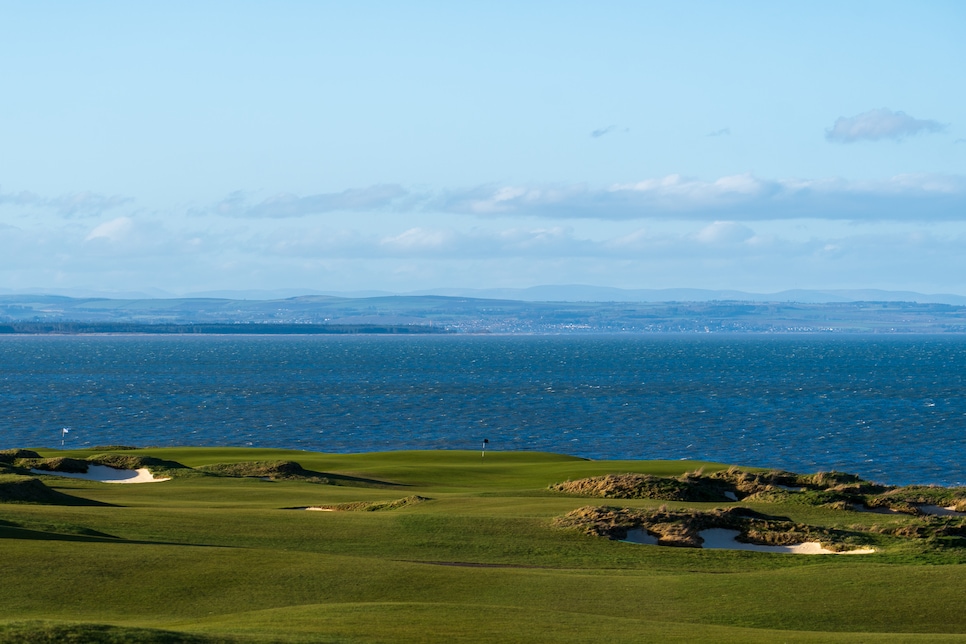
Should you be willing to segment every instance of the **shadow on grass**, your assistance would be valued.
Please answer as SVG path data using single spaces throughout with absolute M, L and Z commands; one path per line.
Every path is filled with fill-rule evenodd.
M 88 528 L 66 524 L 60 525 L 24 525 L 0 519 L 0 540 L 7 539 L 46 541 L 59 541 L 140 545 L 177 546 L 183 546 L 205 548 L 236 548 L 228 545 L 127 539 Z
M 69 624 L 34 621 L 0 624 L 0 644 L 59 644 L 67 642 L 73 643 L 108 644 L 127 644 L 135 641 L 141 644 L 230 644 L 237 641 L 228 638 L 203 636 L 180 632 L 153 629 L 122 627 L 102 624 L 89 624 L 85 623 Z
M 0 477 L 0 503 L 33 504 L 71 506 L 118 507 L 112 504 L 71 495 L 52 489 L 38 478 L 16 475 L 8 475 Z

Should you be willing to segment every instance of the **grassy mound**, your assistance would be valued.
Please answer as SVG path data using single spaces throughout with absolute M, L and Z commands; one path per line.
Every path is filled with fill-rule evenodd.
M 22 457 L 15 460 L 14 464 L 22 468 L 51 472 L 82 474 L 87 472 L 90 465 L 100 465 L 125 470 L 134 470 L 146 468 L 154 475 L 165 477 L 175 477 L 193 474 L 193 470 L 177 462 L 148 456 L 111 453 L 100 453 L 84 459 L 65 457 L 42 458 L 38 457 Z M 22 452 L 27 450 L 18 450 Z
M 141 644 L 226 644 L 236 641 L 220 637 L 208 637 L 178 632 L 153 629 L 135 628 L 96 624 L 64 624 L 35 621 L 0 624 L 0 644 L 62 644 L 66 643 L 103 644 L 127 644 L 131 642 L 137 642 Z
M 726 499 L 725 489 L 688 479 L 664 477 L 642 474 L 610 474 L 550 485 L 551 490 L 575 495 L 622 499 L 647 499 L 677 501 L 717 501 Z
M 951 507 L 960 512 L 966 512 L 966 488 L 962 487 L 952 488 L 947 488 L 935 486 L 907 486 L 892 489 L 886 492 L 868 499 L 867 505 L 874 508 L 883 507 L 900 511 L 908 511 L 916 514 L 918 505 L 932 505 L 946 508 Z
M 271 480 L 299 480 L 318 483 L 330 483 L 329 479 L 320 473 L 304 469 L 299 463 L 292 461 L 283 461 L 258 461 L 231 463 L 218 463 L 202 466 L 196 469 L 208 474 L 219 476 L 245 478 L 250 477 Z
M 17 460 L 17 464 L 28 468 L 44 471 L 82 474 L 87 472 L 89 464 L 86 460 L 64 457 L 52 457 L 54 458 L 28 459 Z
M 16 476 L 1 476 L 0 481 L 0 503 L 57 503 L 60 496 L 66 496 L 48 487 L 37 478 Z
M 193 473 L 193 470 L 178 462 L 147 456 L 110 453 L 101 453 L 87 458 L 89 463 L 111 467 L 116 469 L 133 470 L 147 468 L 153 475 L 163 477 L 177 477 Z
M 37 452 L 30 450 L 16 448 L 12 449 L 0 450 L 0 464 L 13 464 L 20 459 L 40 459 L 41 457 Z
M 678 477 L 665 477 L 637 474 L 604 475 L 549 485 L 551 490 L 576 495 L 618 499 L 644 499 L 692 502 L 727 500 L 766 503 L 791 503 L 853 510 L 856 506 L 885 507 L 914 514 L 918 512 L 914 504 L 960 504 L 966 508 L 966 494 L 959 489 L 933 488 L 892 488 L 863 480 L 855 475 L 837 472 L 825 472 L 803 475 L 777 470 L 761 472 L 748 471 L 734 467 L 707 475 L 699 471 L 686 473 Z
M 32 477 L 13 475 L 0 475 L 0 503 L 38 504 L 59 505 L 105 505 L 100 503 L 72 496 L 52 489 L 39 479 Z
M 393 510 L 431 500 L 428 498 L 416 495 L 412 495 L 404 498 L 388 501 L 356 502 L 352 502 L 323 506 L 315 506 L 319 508 L 337 511 L 342 511 L 369 512 Z
M 769 546 L 793 545 L 809 542 L 819 542 L 828 549 L 838 551 L 851 549 L 870 542 L 871 538 L 856 532 L 813 526 L 792 521 L 786 517 L 769 516 L 746 508 L 737 507 L 707 511 L 673 510 L 663 506 L 657 509 L 642 510 L 607 507 L 588 507 L 580 508 L 554 520 L 554 525 L 565 528 L 576 528 L 587 534 L 623 540 L 631 529 L 643 529 L 657 538 L 660 545 L 699 548 L 703 543 L 700 531 L 718 528 L 739 531 L 738 541 Z

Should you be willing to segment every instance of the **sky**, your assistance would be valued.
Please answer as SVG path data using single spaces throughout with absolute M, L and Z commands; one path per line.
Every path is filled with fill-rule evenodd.
M 699 288 L 771 293 L 789 289 L 883 289 L 966 295 L 966 3 L 948 2 L 428 2 L 217 1 L 65 2 L 0 0 L 0 292 L 38 291 L 187 295 L 215 291 L 273 290 L 338 292 L 505 288 L 577 283 L 632 289 Z

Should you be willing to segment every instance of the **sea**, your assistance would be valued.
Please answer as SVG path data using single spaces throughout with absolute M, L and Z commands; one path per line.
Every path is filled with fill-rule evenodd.
M 496 451 L 546 451 L 594 459 L 689 459 L 782 469 L 802 473 L 833 470 L 851 472 L 880 483 L 966 485 L 966 335 L 824 335 L 700 334 L 570 335 L 292 336 L 0 336 L 0 447 L 189 446 L 253 446 L 344 453 L 392 450 L 461 449 Z

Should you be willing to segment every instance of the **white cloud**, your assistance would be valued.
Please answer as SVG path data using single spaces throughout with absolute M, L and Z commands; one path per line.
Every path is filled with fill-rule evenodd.
M 35 208 L 49 210 L 65 217 L 81 217 L 98 216 L 107 211 L 133 202 L 132 198 L 117 195 L 107 196 L 88 191 L 70 193 L 55 197 L 46 197 L 27 191 L 22 191 L 15 193 L 0 193 L 0 205 Z
M 886 108 L 879 108 L 851 117 L 839 117 L 831 128 L 826 130 L 826 139 L 831 142 L 848 143 L 859 141 L 873 141 L 885 139 L 900 140 L 906 137 L 923 133 L 931 133 L 943 131 L 946 126 L 934 120 L 917 119 L 901 111 L 894 112 Z
M 848 221 L 925 220 L 945 221 L 966 219 L 966 177 L 954 175 L 905 174 L 878 181 L 850 181 L 843 179 L 765 179 L 746 173 L 705 180 L 675 174 L 597 188 L 582 184 L 530 185 L 484 185 L 435 193 L 410 191 L 392 184 L 307 196 L 280 195 L 252 204 L 243 192 L 231 193 L 210 210 L 189 212 L 197 217 L 211 211 L 230 217 L 270 220 L 336 212 L 472 215 L 486 218 L 527 216 L 554 219 L 638 220 L 653 219 L 711 221 L 778 221 L 803 218 Z
M 401 225 L 393 232 L 360 232 L 348 221 L 344 230 L 308 225 L 302 220 L 237 223 L 219 218 L 210 223 L 194 218 L 169 220 L 117 217 L 90 229 L 71 222 L 54 228 L 36 221 L 31 227 L 0 228 L 0 277 L 8 287 L 43 284 L 113 289 L 161 288 L 174 293 L 218 288 L 305 288 L 409 290 L 445 286 L 529 286 L 542 283 L 594 283 L 624 287 L 671 286 L 721 287 L 766 291 L 804 284 L 815 287 L 846 286 L 909 288 L 932 283 L 931 289 L 956 291 L 965 263 L 966 224 L 948 223 L 926 228 L 901 221 L 872 227 L 810 222 L 809 232 L 788 237 L 789 230 L 766 223 L 752 224 L 730 220 L 651 223 L 646 229 L 631 222 L 608 225 L 606 235 L 593 225 L 511 225 L 495 220 L 460 228 L 421 221 L 418 225 Z
M 213 207 L 213 211 L 218 214 L 235 217 L 262 218 L 289 218 L 338 211 L 363 211 L 383 208 L 408 195 L 407 191 L 398 185 L 382 184 L 359 189 L 349 189 L 336 193 L 324 193 L 304 196 L 300 196 L 284 193 L 270 197 L 256 204 L 249 204 L 244 192 L 234 192 Z
M 733 222 L 729 222 L 717 221 L 699 230 L 694 236 L 696 240 L 703 243 L 716 244 L 732 244 L 744 242 L 754 237 L 754 231 L 743 225 Z
M 85 241 L 90 241 L 100 239 L 104 239 L 113 242 L 120 242 L 125 240 L 131 233 L 134 227 L 133 221 L 128 217 L 119 217 L 103 223 L 97 226 L 86 236 Z
M 442 250 L 451 240 L 453 236 L 449 231 L 433 230 L 422 228 L 411 228 L 400 234 L 383 238 L 379 243 L 385 248 L 404 253 L 435 251 Z
M 708 181 L 673 175 L 595 189 L 580 184 L 548 186 L 484 186 L 446 193 L 425 203 L 426 210 L 484 216 L 534 216 L 559 219 L 572 218 L 615 220 L 654 219 L 733 220 L 782 220 L 806 218 L 836 220 L 966 220 L 966 176 L 919 174 L 898 175 L 887 180 L 858 182 L 841 179 L 804 180 L 771 180 L 741 173 Z

